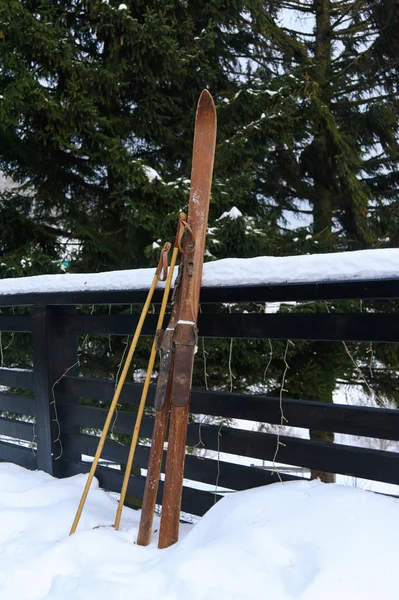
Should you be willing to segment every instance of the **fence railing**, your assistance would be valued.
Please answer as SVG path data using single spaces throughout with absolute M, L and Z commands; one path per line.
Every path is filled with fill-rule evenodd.
M 115 381 L 83 377 L 79 372 L 77 336 L 86 334 L 130 335 L 137 324 L 137 315 L 99 315 L 81 314 L 76 311 L 78 305 L 142 304 L 147 291 L 101 292 L 0 295 L 0 307 L 21 306 L 30 307 L 30 314 L 0 314 L 0 332 L 30 332 L 32 343 L 33 367 L 28 370 L 0 368 L 0 421 L 0 460 L 13 462 L 32 469 L 40 469 L 60 477 L 88 471 L 115 387 Z M 193 390 L 190 404 L 194 422 L 189 423 L 182 510 L 200 516 L 221 496 L 220 490 L 241 490 L 278 481 L 277 473 L 272 469 L 250 466 L 251 459 L 273 462 L 278 444 L 278 463 L 395 484 L 399 484 L 399 453 L 334 443 L 328 443 L 225 425 L 198 423 L 197 415 L 278 425 L 281 421 L 281 398 L 264 395 L 219 392 L 210 390 Z M 367 299 L 399 299 L 399 279 L 383 280 L 202 289 L 201 304 L 208 305 L 199 319 L 200 336 L 214 338 L 399 342 L 399 315 L 394 313 L 300 314 L 278 314 L 235 312 L 228 314 L 211 312 L 216 303 L 232 303 Z M 330 404 L 284 397 L 284 416 L 290 426 L 399 442 L 399 410 Z M 128 450 L 119 440 L 107 438 L 102 457 L 107 462 L 98 468 L 97 476 L 103 488 L 120 491 Z M 153 416 L 149 410 L 143 419 L 135 461 L 136 472 L 130 478 L 128 497 L 142 498 L 149 455 L 149 441 L 152 435 Z M 142 384 L 128 382 L 123 389 L 117 418 L 113 430 L 115 434 L 132 435 Z M 154 335 L 156 315 L 148 315 L 142 335 Z M 280 469 L 279 476 L 283 481 L 298 478 Z M 213 454 L 211 458 L 191 451 L 198 447 Z M 149 407 L 155 393 L 152 386 L 149 397 Z M 87 403 L 87 399 L 97 402 L 94 406 Z

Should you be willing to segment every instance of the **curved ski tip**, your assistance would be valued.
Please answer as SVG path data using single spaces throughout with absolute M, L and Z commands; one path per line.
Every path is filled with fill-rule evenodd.
M 207 89 L 204 89 L 201 93 L 198 102 L 198 108 L 212 108 L 214 109 L 215 107 L 212 95 L 210 93 Z

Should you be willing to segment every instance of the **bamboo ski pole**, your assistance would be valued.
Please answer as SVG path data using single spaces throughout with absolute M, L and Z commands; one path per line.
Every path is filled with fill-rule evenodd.
M 132 468 L 138 440 L 140 428 L 145 406 L 154 365 L 157 352 L 157 334 L 153 342 L 147 369 L 146 375 L 139 406 L 132 438 L 122 487 L 118 506 L 114 526 L 118 531 L 120 523 L 123 507 L 126 496 L 128 484 Z M 165 287 L 156 328 L 156 333 L 161 329 L 164 319 L 170 290 L 175 266 L 179 249 L 179 241 L 181 237 L 182 226 L 186 219 L 186 214 L 180 213 L 177 232 L 167 279 Z
M 145 319 L 147 315 L 157 283 L 160 279 L 164 280 L 166 277 L 165 263 L 167 268 L 167 255 L 170 249 L 171 245 L 168 241 L 162 249 L 160 259 L 149 291 L 137 325 L 125 363 L 110 406 L 104 426 L 85 486 L 82 495 L 69 535 L 72 535 L 76 531 L 98 463 L 105 443 L 106 438 L 111 422 L 117 404 L 139 339 Z M 164 276 L 160 277 L 162 271 Z

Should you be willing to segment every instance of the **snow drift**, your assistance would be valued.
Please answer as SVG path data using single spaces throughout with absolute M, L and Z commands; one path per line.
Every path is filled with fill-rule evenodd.
M 116 498 L 95 486 L 91 489 L 77 534 L 67 536 L 86 478 L 84 474 L 59 481 L 42 472 L 31 472 L 10 463 L 1 463 L 0 471 L 0 600 L 125 600 L 130 597 L 145 600 L 247 600 L 252 599 L 297 600 L 396 599 L 397 533 L 399 529 L 399 501 L 362 490 L 317 482 L 300 482 L 280 483 L 230 495 L 216 505 L 195 526 L 182 526 L 181 542 L 161 552 L 156 547 L 156 533 L 151 547 L 143 548 L 134 544 L 138 528 L 139 513 L 125 508 L 120 532 L 112 529 L 117 503 Z

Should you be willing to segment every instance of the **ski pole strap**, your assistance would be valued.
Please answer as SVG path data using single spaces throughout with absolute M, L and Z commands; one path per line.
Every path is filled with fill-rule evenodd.
M 187 216 L 186 214 L 182 212 L 179 216 L 175 239 L 174 242 L 174 248 L 180 248 L 180 241 L 183 236 L 186 222 L 187 222 Z
M 182 254 L 190 254 L 194 251 L 195 245 L 195 238 L 194 233 L 192 229 L 185 219 L 180 221 L 182 226 L 179 227 L 178 232 L 178 246 Z M 184 248 L 183 245 L 183 237 L 185 238 L 184 243 Z
M 157 267 L 156 272 L 159 281 L 164 281 L 167 279 L 168 269 L 168 254 L 171 247 L 170 242 L 166 242 L 163 247 L 161 251 L 159 262 Z

